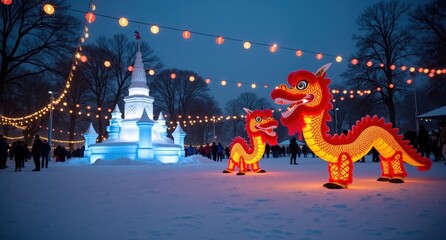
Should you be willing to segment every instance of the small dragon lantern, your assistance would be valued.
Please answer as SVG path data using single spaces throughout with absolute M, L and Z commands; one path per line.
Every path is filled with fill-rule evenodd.
M 262 110 L 254 110 L 254 111 L 244 108 L 245 112 L 247 113 L 245 121 L 246 123 L 245 128 L 251 143 L 249 145 L 244 138 L 240 137 L 233 138 L 230 148 L 230 155 L 227 169 L 222 172 L 225 173 L 230 173 L 234 171 L 235 167 L 239 168 L 237 175 L 244 175 L 249 169 L 256 173 L 264 173 L 266 170 L 260 169 L 259 162 L 264 155 L 266 143 L 273 145 L 277 145 L 277 139 L 278 137 L 275 130 L 278 126 L 278 121 L 274 119 L 272 111 L 268 109 Z

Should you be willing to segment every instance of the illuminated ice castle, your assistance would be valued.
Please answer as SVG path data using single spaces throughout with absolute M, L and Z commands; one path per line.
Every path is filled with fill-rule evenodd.
M 179 124 L 173 133 L 173 140 L 167 137 L 167 127 L 162 113 L 160 113 L 156 122 L 153 117 L 153 106 L 154 98 L 149 95 L 149 90 L 147 83 L 141 52 L 137 51 L 136 57 L 129 90 L 129 95 L 124 98 L 125 104 L 124 119 L 121 118 L 122 114 L 118 106 L 115 107 L 107 129 L 109 138 L 101 143 L 96 143 L 96 139 L 98 135 L 91 124 L 84 136 L 85 140 L 85 157 L 90 158 L 90 163 L 94 163 L 98 159 L 109 160 L 113 160 L 121 158 L 127 158 L 140 161 L 149 161 L 154 159 L 164 163 L 174 163 L 178 161 L 180 157 L 184 155 L 184 137 L 186 135 Z

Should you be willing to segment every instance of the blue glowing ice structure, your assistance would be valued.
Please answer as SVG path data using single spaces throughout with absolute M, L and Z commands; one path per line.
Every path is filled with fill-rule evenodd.
M 156 121 L 153 120 L 153 106 L 154 98 L 150 96 L 143 64 L 141 52 L 137 52 L 129 90 L 129 95 L 124 98 L 125 105 L 124 118 L 122 120 L 122 113 L 117 105 L 113 112 L 107 128 L 108 138 L 101 143 L 96 143 L 96 139 L 98 135 L 95 131 L 92 124 L 84 135 L 85 141 L 85 157 L 90 158 L 90 163 L 94 163 L 97 159 L 110 160 L 115 160 L 121 158 L 127 158 L 140 161 L 150 161 L 154 159 L 163 163 L 176 163 L 180 157 L 184 156 L 184 137 L 186 135 L 179 124 L 174 133 L 173 132 L 174 141 L 167 136 L 167 130 L 166 121 L 161 113 Z

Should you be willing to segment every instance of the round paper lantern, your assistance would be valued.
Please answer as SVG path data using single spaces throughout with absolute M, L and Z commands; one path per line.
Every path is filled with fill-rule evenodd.
M 194 80 L 195 82 L 195 77 L 194 76 L 190 76 L 189 79 L 189 81 L 193 82 Z
M 256 84 L 254 83 L 252 83 L 251 86 L 251 88 L 254 88 L 252 89 L 256 88 Z
M 221 83 L 222 86 L 225 86 L 227 84 L 226 80 L 222 80 Z
M 389 83 L 389 88 L 393 89 L 395 86 L 392 82 L 390 85 Z
M 186 31 L 183 31 L 182 35 L 184 39 L 189 39 L 191 37 L 191 33 L 189 31 L 185 30 Z
M 396 66 L 395 65 L 391 65 L 390 68 L 391 70 L 395 70 L 396 68 Z
M 433 78 L 435 75 L 434 73 L 429 73 L 429 77 Z
M 270 46 L 269 50 L 271 53 L 275 53 L 277 50 L 277 44 L 274 44 Z
M 55 10 L 53 6 L 50 4 L 45 4 L 44 7 L 44 12 L 48 14 L 48 15 L 52 15 L 53 14 Z
M 413 72 L 411 73 L 415 72 L 415 67 L 410 67 L 409 71 L 410 69 L 410 72 Z
M 175 73 L 171 73 L 170 77 L 171 77 L 172 80 L 176 78 L 176 74 Z
M 150 31 L 154 34 L 158 34 L 159 32 L 159 27 L 156 25 L 152 25 L 150 29 Z
M 104 60 L 104 66 L 108 68 L 108 66 L 109 68 L 111 64 L 110 61 L 106 60 L 105 62 Z
M 323 54 L 321 53 L 317 53 L 316 55 L 316 59 L 321 60 L 323 58 Z
M 88 60 L 86 56 L 84 55 L 80 56 L 80 58 L 81 62 L 85 62 L 84 63 Z
M 371 61 L 369 61 L 365 64 L 369 67 L 372 67 L 373 66 L 373 62 Z
M 205 83 L 208 84 L 212 83 L 211 82 L 211 79 L 207 78 L 206 80 L 205 78 Z
M 246 49 L 250 49 L 251 47 L 251 43 L 247 41 L 245 41 L 243 45 L 244 48 Z
M 224 38 L 220 36 L 216 38 L 216 43 L 220 45 L 224 43 Z
M 152 76 L 156 73 L 155 72 L 153 69 L 150 69 L 148 72 L 149 75 Z
M 239 82 L 238 84 L 237 82 L 237 87 L 241 87 L 242 85 L 243 84 Z
M 379 66 L 382 68 L 384 67 L 384 64 L 382 63 L 381 62 Z
M 133 66 L 128 66 L 128 71 L 131 72 L 135 69 L 134 68 Z
M 337 56 L 335 60 L 338 62 L 341 62 L 342 61 L 342 57 L 341 56 Z
M 297 50 L 295 54 L 297 55 L 295 56 L 301 57 L 303 55 L 303 51 L 301 50 Z
M 94 22 L 95 20 L 95 15 L 93 13 L 89 12 L 86 14 L 86 20 L 90 23 Z
M 407 67 L 403 65 L 402 67 L 401 65 L 401 70 L 404 71 L 408 68 Z
M 1 0 L 1 2 L 5 5 L 11 5 L 12 4 L 12 0 Z
M 128 25 L 128 20 L 125 18 L 123 17 L 119 19 L 119 25 L 123 27 L 129 26 Z
M 354 65 L 358 64 L 358 60 L 355 58 L 351 60 L 352 65 Z
M 407 79 L 406 82 L 409 86 L 412 82 L 412 79 Z

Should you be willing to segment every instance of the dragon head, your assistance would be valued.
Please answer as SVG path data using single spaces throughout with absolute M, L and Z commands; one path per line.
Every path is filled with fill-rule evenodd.
M 267 142 L 271 145 L 277 145 L 277 139 L 278 137 L 275 130 L 278 126 L 278 121 L 273 118 L 273 114 L 270 109 L 260 110 L 255 110 L 253 111 L 247 108 L 243 108 L 247 114 L 246 117 L 246 130 L 249 136 L 256 137 L 260 136 L 263 142 Z
M 331 96 L 328 86 L 330 79 L 326 78 L 326 70 L 330 67 L 331 63 L 330 63 L 323 66 L 314 74 L 306 70 L 300 70 L 293 72 L 288 75 L 288 83 L 290 87 L 282 84 L 271 92 L 271 97 L 277 105 L 289 105 L 286 111 L 282 112 L 281 121 L 282 124 L 287 127 L 290 135 L 300 132 L 305 125 L 304 120 L 304 116 L 314 116 L 318 114 L 322 111 L 331 109 L 332 106 L 330 102 Z

